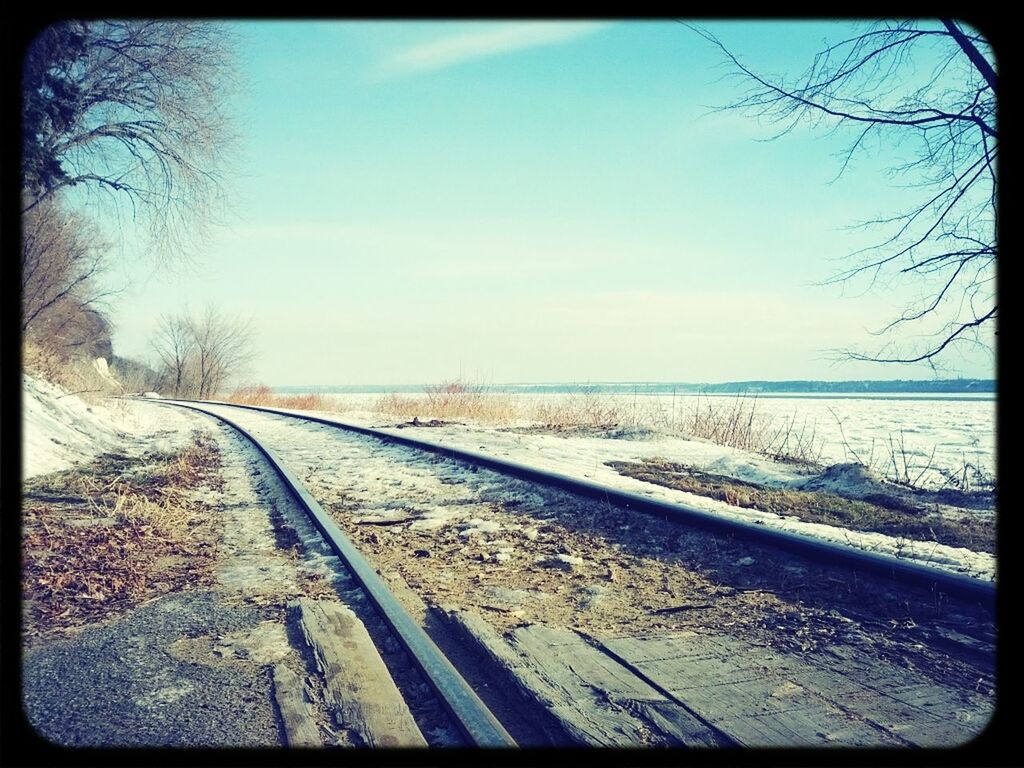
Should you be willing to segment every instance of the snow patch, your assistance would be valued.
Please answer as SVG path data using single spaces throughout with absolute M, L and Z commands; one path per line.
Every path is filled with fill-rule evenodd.
M 485 534 L 495 533 L 501 530 L 501 525 L 494 521 L 473 518 L 467 522 L 460 533 L 461 537 L 467 538 L 474 536 Z
M 88 404 L 79 397 L 50 382 L 23 373 L 22 407 L 23 451 L 22 479 L 63 470 L 87 461 L 104 452 L 120 452 L 138 454 L 153 450 L 168 452 L 186 444 L 191 430 L 200 422 L 197 417 L 179 413 L 171 413 L 168 409 L 142 408 L 128 400 L 109 400 L 102 404 Z M 96 369 L 102 373 L 107 361 L 97 358 L 103 364 Z
M 123 386 L 111 373 L 106 359 L 102 357 L 94 358 L 92 365 L 96 371 L 106 383 L 113 387 L 115 391 L 123 391 Z
M 873 494 L 885 493 L 886 488 L 883 479 L 863 465 L 855 463 L 845 463 L 830 466 L 821 475 L 811 479 L 801 486 L 801 490 L 812 491 L 824 491 L 856 498 L 861 498 Z

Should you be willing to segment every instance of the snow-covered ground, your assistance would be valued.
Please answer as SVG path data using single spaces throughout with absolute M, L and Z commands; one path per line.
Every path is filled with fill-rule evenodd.
M 140 453 L 146 451 L 170 451 L 185 444 L 192 428 L 206 427 L 206 421 L 196 416 L 173 409 L 141 406 L 133 401 L 108 399 L 101 404 L 88 404 L 78 397 L 47 381 L 23 373 L 22 405 L 23 453 L 22 478 L 26 479 L 33 476 L 66 469 L 76 464 L 89 461 L 103 452 Z
M 986 478 L 996 479 L 995 445 L 996 401 L 993 396 L 902 394 L 848 397 L 804 395 L 747 397 L 741 401 L 734 395 L 598 395 L 602 408 L 617 411 L 623 423 L 671 433 L 673 425 L 684 429 L 695 407 L 711 408 L 726 412 L 742 403 L 743 408 L 753 408 L 758 418 L 775 430 L 791 424 L 794 437 L 802 429 L 805 437 L 813 436 L 816 457 L 825 465 L 857 461 L 865 464 L 883 476 L 893 477 L 892 455 L 894 451 L 899 473 L 909 468 L 909 475 L 922 487 L 940 488 L 948 483 L 942 472 L 962 475 L 965 463 L 975 465 Z M 527 415 L 546 408 L 557 413 L 561 405 L 571 407 L 578 394 L 497 394 L 493 396 L 512 399 L 516 411 Z M 349 418 L 372 418 L 380 394 L 322 395 L 326 401 Z M 425 397 L 417 394 L 402 394 L 402 398 Z M 977 481 L 972 472 L 968 480 Z
M 571 477 L 579 477 L 614 488 L 643 494 L 655 499 L 683 504 L 711 513 L 867 550 L 902 557 L 982 578 L 995 578 L 995 556 L 935 542 L 914 541 L 881 533 L 858 531 L 730 505 L 724 502 L 624 476 L 606 465 L 607 461 L 633 461 L 656 457 L 693 466 L 704 471 L 777 487 L 799 488 L 818 475 L 750 453 L 706 442 L 667 436 L 644 440 L 570 436 L 503 431 L 496 428 L 458 424 L 426 428 L 389 428 L 379 414 L 347 412 L 337 420 L 441 445 L 473 451 Z M 222 408 L 223 412 L 241 423 L 259 423 L 258 436 L 272 440 L 271 446 L 289 445 L 302 438 L 295 425 L 283 420 L 252 419 L 246 411 Z M 360 466 L 347 463 L 343 466 L 333 464 L 329 456 L 318 458 L 319 472 L 360 473 Z M 335 418 L 323 412 L 293 411 L 297 413 Z M 466 481 L 470 483 L 473 473 L 466 469 Z M 853 494 L 864 489 L 848 488 Z M 409 452 L 393 446 L 392 451 Z M 367 468 L 371 474 L 379 470 Z
M 994 398 L 892 397 L 823 398 L 793 397 L 758 398 L 756 410 L 777 423 L 793 422 L 797 429 L 806 423 L 820 441 L 821 461 L 826 464 L 855 461 L 866 464 L 882 474 L 891 474 L 891 453 L 894 448 L 899 469 L 903 471 L 904 449 L 913 480 L 917 471 L 924 471 L 919 482 L 923 486 L 940 487 L 946 483 L 938 468 L 956 474 L 962 471 L 965 462 L 973 464 L 987 477 L 996 478 L 995 453 L 996 402 Z

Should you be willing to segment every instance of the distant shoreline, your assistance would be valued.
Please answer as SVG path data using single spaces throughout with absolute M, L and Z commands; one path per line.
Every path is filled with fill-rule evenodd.
M 606 394 L 667 395 L 698 395 L 803 396 L 847 398 L 861 396 L 936 396 L 965 395 L 972 399 L 996 398 L 996 380 L 952 379 L 948 380 L 830 381 L 753 381 L 706 384 L 649 382 L 604 382 L 479 384 L 467 383 L 469 388 L 486 392 L 512 394 L 567 394 L 584 392 Z M 274 392 L 287 394 L 315 392 L 329 394 L 421 393 L 435 385 L 415 384 L 395 385 L 374 384 L 370 385 L 285 385 L 272 387 Z

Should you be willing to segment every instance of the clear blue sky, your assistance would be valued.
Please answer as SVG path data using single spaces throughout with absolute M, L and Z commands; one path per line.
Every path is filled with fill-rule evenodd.
M 226 312 L 253 317 L 258 351 L 252 378 L 269 384 L 428 383 L 460 375 L 487 382 L 550 381 L 928 378 L 928 369 L 830 362 L 829 349 L 872 344 L 869 332 L 893 317 L 912 295 L 818 285 L 836 271 L 843 255 L 871 241 L 847 225 L 897 208 L 906 195 L 881 173 L 893 157 L 883 149 L 864 157 L 832 185 L 847 136 L 803 129 L 771 142 L 772 129 L 740 114 L 713 110 L 738 95 L 741 84 L 722 77 L 721 55 L 695 33 L 675 22 L 261 22 L 238 23 L 244 92 L 236 99 L 241 153 L 230 188 L 234 209 L 193 270 L 153 270 L 126 246 L 118 278 L 131 284 L 114 306 L 115 352 L 144 358 L 159 315 L 214 304 Z M 802 72 L 821 43 L 849 31 L 848 23 L 726 22 L 705 24 L 750 65 L 770 73 Z M 990 353 L 949 357 L 944 375 L 995 376 Z

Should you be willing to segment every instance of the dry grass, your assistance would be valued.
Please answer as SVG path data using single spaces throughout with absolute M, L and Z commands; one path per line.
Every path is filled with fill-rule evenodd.
M 816 425 L 805 420 L 798 426 L 795 414 L 788 419 L 774 420 L 759 412 L 757 397 L 742 393 L 727 401 L 723 399 L 713 401 L 705 396 L 698 396 L 692 411 L 681 419 L 676 431 L 719 444 L 764 455 L 777 460 L 811 464 L 819 463 L 823 448 L 822 440 L 816 436 Z
M 774 460 L 815 468 L 821 466 L 826 440 L 819 434 L 816 422 L 796 414 L 772 416 L 763 412 L 757 394 L 740 393 L 732 397 L 699 395 L 680 399 L 678 408 L 675 398 L 643 397 L 604 393 L 595 387 L 581 387 L 567 395 L 544 399 L 494 392 L 484 385 L 456 379 L 425 388 L 422 395 L 385 394 L 370 407 L 378 414 L 406 422 L 463 422 L 499 426 L 529 423 L 514 429 L 569 434 L 647 437 L 657 432 L 699 439 L 765 456 Z M 953 472 L 934 467 L 931 460 L 915 463 L 899 435 L 880 450 L 862 458 L 854 453 L 853 459 L 894 482 L 914 488 L 922 488 L 922 479 L 931 469 L 945 477 L 945 487 L 963 490 L 994 488 L 994 481 L 965 460 L 963 468 Z M 280 396 L 264 385 L 239 388 L 226 398 L 229 402 L 306 410 L 345 411 L 346 406 L 336 398 L 328 399 L 319 394 Z
M 410 396 L 391 393 L 378 399 L 373 408 L 379 413 L 408 421 L 417 418 L 421 420 L 436 419 L 448 421 L 463 420 L 489 425 L 506 425 L 517 422 L 534 422 L 556 432 L 578 427 L 608 429 L 622 426 L 626 421 L 622 408 L 611 398 L 592 388 L 584 388 L 554 401 L 537 401 L 507 394 L 488 391 L 486 386 L 453 380 L 425 389 L 425 396 Z
M 582 387 L 565 397 L 543 400 L 490 392 L 483 386 L 456 380 L 425 389 L 425 396 L 387 394 L 378 399 L 374 407 L 378 413 L 407 421 L 437 419 L 447 421 L 463 420 L 490 425 L 506 425 L 517 422 L 532 422 L 531 431 L 547 429 L 558 433 L 598 430 L 610 435 L 622 430 L 644 433 L 656 429 L 668 434 L 684 435 L 764 455 L 777 460 L 813 464 L 819 461 L 823 446 L 813 423 L 799 422 L 795 415 L 787 419 L 772 419 L 758 412 L 758 398 L 741 394 L 730 400 L 700 397 L 688 408 L 668 412 L 661 399 L 629 398 L 602 393 L 596 387 Z
M 821 523 L 862 531 L 872 531 L 916 541 L 931 541 L 986 552 L 993 552 L 995 543 L 994 521 L 966 514 L 953 518 L 943 516 L 926 505 L 909 504 L 898 499 L 856 500 L 828 492 L 776 489 L 724 476 L 703 472 L 689 466 L 661 460 L 648 460 L 641 462 L 608 462 L 609 466 L 626 476 L 723 501 L 733 506 L 752 508 L 785 516 L 794 515 L 805 521 Z
M 926 456 L 907 447 L 904 430 L 900 429 L 898 434 L 889 433 L 887 441 L 872 441 L 869 449 L 858 452 L 846 437 L 843 421 L 834 410 L 829 409 L 836 421 L 845 453 L 857 463 L 895 483 L 916 490 L 928 490 L 934 488 L 968 494 L 980 492 L 994 492 L 997 487 L 996 476 L 980 468 L 977 463 L 969 461 L 965 453 L 961 453 L 961 466 L 938 467 L 934 461 L 938 445 Z M 940 480 L 938 484 L 933 481 L 936 475 Z
M 527 417 L 546 425 L 560 428 L 573 427 L 591 427 L 605 429 L 611 429 L 622 426 L 627 420 L 622 407 L 609 397 L 602 394 L 594 388 L 585 387 L 570 394 L 568 398 L 554 403 L 538 403 L 528 410 Z M 633 418 L 633 426 L 637 426 Z
M 663 433 L 695 438 L 767 456 L 776 460 L 807 464 L 819 463 L 824 443 L 816 434 L 816 425 L 807 421 L 798 422 L 796 416 L 773 419 L 759 412 L 757 397 L 741 394 L 729 399 L 700 396 L 686 406 L 669 410 L 661 398 L 643 399 L 611 396 L 590 388 L 582 388 L 564 400 L 551 403 L 539 403 L 523 409 L 522 416 L 561 431 L 576 427 L 644 431 L 657 430 Z
M 22 346 L 22 365 L 25 372 L 38 378 L 57 384 L 71 394 L 77 395 L 89 403 L 97 403 L 110 394 L 120 394 L 121 389 L 99 374 L 90 360 L 80 359 L 71 359 L 43 346 L 26 340 Z
M 297 395 L 283 395 L 274 393 L 271 388 L 265 385 L 251 385 L 238 388 L 224 398 L 225 401 L 241 404 L 301 410 L 330 410 L 322 395 L 318 393 L 309 393 Z
M 410 397 L 392 393 L 381 397 L 374 406 L 379 413 L 405 420 L 420 419 L 438 419 L 444 421 L 466 420 L 486 424 L 508 424 L 521 417 L 512 396 L 488 392 L 485 386 L 470 384 L 457 379 L 425 389 L 425 397 Z
M 49 628 L 74 626 L 101 618 L 113 610 L 121 610 L 149 598 L 188 586 L 210 583 L 221 524 L 208 508 L 191 497 L 195 487 L 219 485 L 219 452 L 211 439 L 198 431 L 184 451 L 143 462 L 120 456 L 101 457 L 84 469 L 75 469 L 30 480 L 24 488 L 22 556 L 22 579 L 27 636 Z
M 532 422 L 536 427 L 562 433 L 578 430 L 660 430 L 666 433 L 690 436 L 768 456 L 774 459 L 804 463 L 817 463 L 821 453 L 821 441 L 816 437 L 814 424 L 798 423 L 796 417 L 774 421 L 757 412 L 757 398 L 741 394 L 730 401 L 701 397 L 688 409 L 668 413 L 660 399 L 633 399 L 632 406 L 623 398 L 600 392 L 596 387 L 581 387 L 567 396 L 543 400 L 490 391 L 485 385 L 454 379 L 426 388 L 423 395 L 415 396 L 390 393 L 378 398 L 372 409 L 379 414 L 404 421 L 465 421 L 479 424 L 503 426 L 519 422 Z M 343 411 L 342 405 L 335 400 L 327 401 L 320 393 L 289 396 L 275 394 L 267 385 L 240 387 L 225 398 L 228 402 L 295 409 Z

